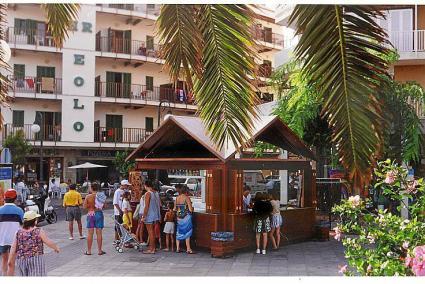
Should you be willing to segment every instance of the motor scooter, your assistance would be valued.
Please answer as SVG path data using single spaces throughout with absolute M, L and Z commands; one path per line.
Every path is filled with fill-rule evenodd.
M 45 220 L 50 224 L 58 222 L 57 221 L 57 215 L 54 209 L 50 204 L 51 200 L 49 195 L 30 195 L 27 201 L 26 202 L 25 211 L 33 211 L 38 214 L 41 215 L 38 219 L 39 223 Z

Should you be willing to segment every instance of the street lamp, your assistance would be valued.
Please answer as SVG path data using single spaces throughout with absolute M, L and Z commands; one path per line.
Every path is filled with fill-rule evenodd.
M 31 127 L 31 132 L 33 132 L 35 134 L 40 133 L 40 158 L 39 162 L 40 172 L 39 181 L 42 181 L 43 179 L 43 135 L 44 135 L 43 131 L 43 127 L 40 127 L 34 120 L 34 124 Z M 41 112 L 38 112 L 36 113 L 40 115 L 40 124 L 43 125 L 43 116 Z
M 163 106 L 163 103 L 167 103 L 168 105 L 168 110 L 167 115 L 171 115 L 172 114 L 171 109 L 171 105 L 169 101 L 167 100 L 161 100 L 158 107 L 158 119 L 157 124 L 158 128 L 160 126 L 160 122 L 161 112 L 167 108 L 166 106 Z

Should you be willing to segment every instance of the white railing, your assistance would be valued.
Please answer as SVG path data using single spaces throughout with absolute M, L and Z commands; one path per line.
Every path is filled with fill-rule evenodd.
M 390 31 L 388 34 L 390 42 L 391 42 L 396 50 L 400 52 L 420 52 L 425 51 L 425 30 L 414 30 L 410 31 Z
M 416 113 L 420 119 L 425 119 L 425 105 L 423 100 L 418 100 L 410 99 L 409 97 L 408 103 L 414 108 Z

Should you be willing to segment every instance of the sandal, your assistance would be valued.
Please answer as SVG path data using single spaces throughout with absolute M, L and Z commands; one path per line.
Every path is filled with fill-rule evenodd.
M 107 253 L 103 251 L 102 251 L 99 253 L 97 254 L 99 255 L 103 255 Z
M 191 250 L 186 251 L 187 254 L 193 254 L 195 253 Z
M 143 254 L 155 254 L 155 252 L 148 250 L 147 251 L 143 251 Z
M 92 255 L 92 254 L 87 252 L 86 250 L 84 253 L 84 255 Z

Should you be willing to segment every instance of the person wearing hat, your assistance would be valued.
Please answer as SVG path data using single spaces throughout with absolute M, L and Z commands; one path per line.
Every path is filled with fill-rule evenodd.
M 44 244 L 53 249 L 57 253 L 59 253 L 59 248 L 53 241 L 49 239 L 45 232 L 41 228 L 37 228 L 37 218 L 41 216 L 33 211 L 26 211 L 23 217 L 23 227 L 17 231 L 16 236 L 10 251 L 10 255 L 8 265 L 8 276 L 15 276 L 15 262 L 20 276 L 46 276 L 46 271 L 44 257 Z
M 81 215 L 81 210 L 80 206 L 83 204 L 82 197 L 80 193 L 76 191 L 76 185 L 72 183 L 69 187 L 69 191 L 64 195 L 63 205 L 66 209 L 66 219 L 69 223 L 69 231 L 70 235 L 69 239 L 73 241 L 73 226 L 74 220 L 77 222 L 80 239 L 84 239 L 82 231 Z
M 114 217 L 116 221 L 121 225 L 123 221 L 122 216 L 123 218 L 123 212 L 121 208 L 122 206 L 122 196 L 124 192 L 129 190 L 129 186 L 131 186 L 131 185 L 128 180 L 125 179 L 121 181 L 121 186 L 114 193 L 113 201 L 114 211 Z M 118 243 L 119 237 L 119 229 L 116 225 L 115 228 L 115 239 L 114 244 Z
M 8 266 L 7 264 L 10 250 L 14 240 L 16 233 L 19 229 L 23 221 L 24 211 L 14 204 L 17 198 L 17 194 L 15 190 L 11 189 L 4 192 L 3 196 L 5 204 L 0 207 L 0 254 L 2 257 L 2 274 L 3 276 L 7 275 L 7 270 Z

